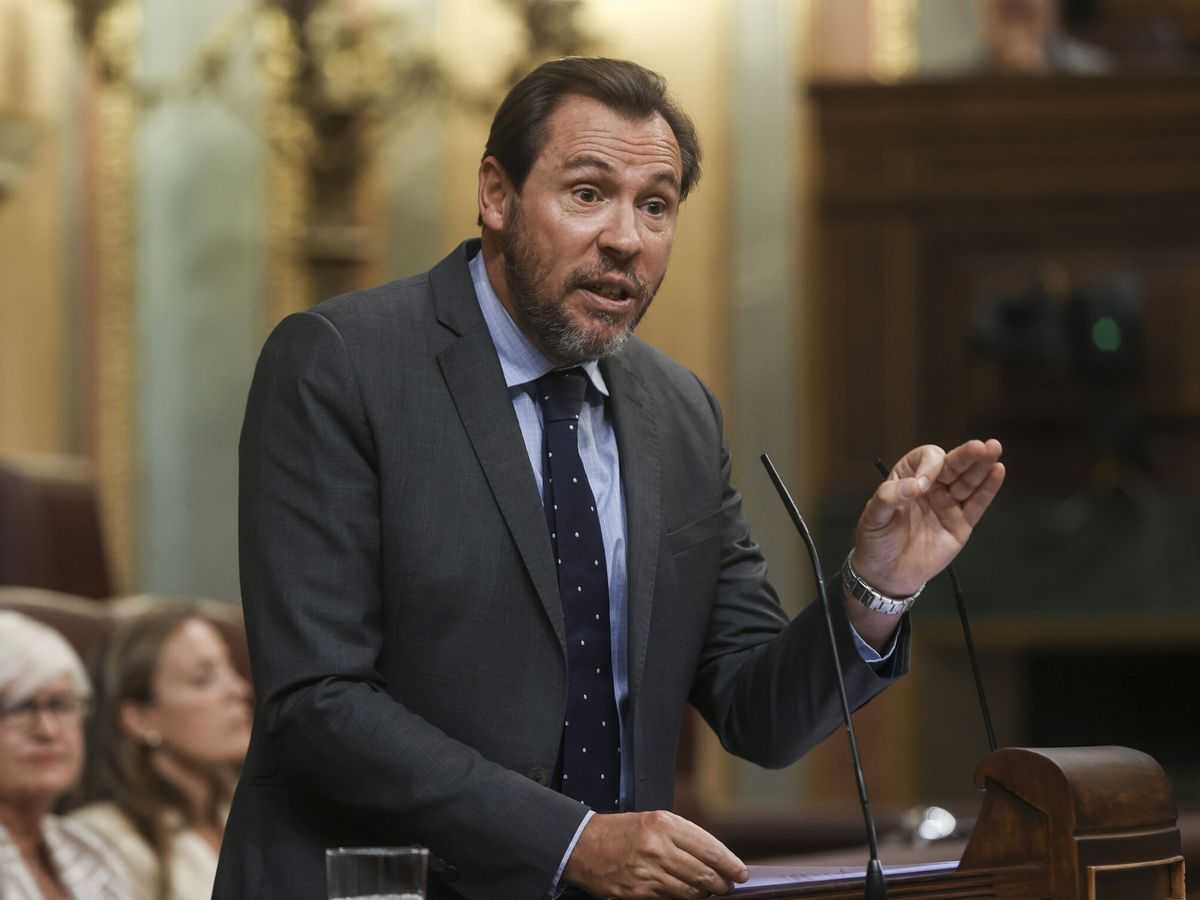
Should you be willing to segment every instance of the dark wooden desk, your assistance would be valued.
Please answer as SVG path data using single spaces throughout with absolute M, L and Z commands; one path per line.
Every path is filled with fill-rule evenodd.
M 929 872 L 901 871 L 888 877 L 889 898 L 1006 898 L 1025 900 L 1185 900 L 1185 867 L 1177 816 L 1169 785 L 1162 770 L 1153 759 L 1137 751 L 1118 747 L 1045 749 L 1006 748 L 988 756 L 976 771 L 977 780 L 986 791 L 982 812 L 956 866 Z M 818 880 L 740 891 L 744 896 L 766 898 L 821 898 L 845 900 L 862 897 L 862 874 L 840 874 L 817 866 Z M 941 855 L 951 849 L 943 845 L 931 852 Z

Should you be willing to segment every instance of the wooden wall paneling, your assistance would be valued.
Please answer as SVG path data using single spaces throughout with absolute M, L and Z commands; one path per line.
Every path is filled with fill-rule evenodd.
M 834 221 L 825 226 L 821 265 L 824 275 L 820 294 L 824 313 L 825 415 L 812 425 L 828 432 L 828 467 L 816 483 L 861 484 L 862 469 L 884 446 L 883 389 L 879 376 L 884 350 L 882 325 L 887 286 L 879 260 L 884 256 L 884 233 L 879 227 Z
M 918 733 L 921 726 L 921 708 L 927 701 L 918 694 L 919 684 L 913 679 L 905 679 L 853 715 L 871 805 L 876 809 L 892 812 L 906 808 L 920 800 L 919 785 L 925 765 L 916 755 L 922 748 Z M 840 728 L 804 758 L 807 787 L 805 803 L 817 809 L 851 813 L 859 807 L 852 762 L 845 727 Z M 982 756 L 981 752 L 971 757 L 973 761 Z
M 1055 221 L 996 221 L 989 231 L 944 229 L 928 232 L 920 250 L 917 322 L 917 418 L 923 438 L 949 441 L 982 428 L 1011 439 L 1013 453 L 1021 454 L 1023 441 L 1032 437 L 1039 453 L 1076 453 L 1087 439 L 1089 408 L 1083 403 L 1077 376 L 1034 368 L 1027 372 L 1007 371 L 968 346 L 975 303 L 1022 289 L 1040 269 L 1052 268 L 1075 285 L 1132 275 L 1140 285 L 1147 352 L 1145 377 L 1130 399 L 1144 411 L 1150 430 L 1170 433 L 1170 440 L 1157 439 L 1152 457 L 1172 456 L 1171 444 L 1179 441 L 1200 452 L 1200 408 L 1195 401 L 1200 362 L 1192 348 L 1200 329 L 1200 297 L 1193 287 L 1200 278 L 1200 258 L 1191 246 L 1195 238 L 1176 227 L 1164 228 L 1156 209 L 1137 215 L 1060 215 Z M 1200 472 L 1193 466 L 1174 470 L 1177 487 L 1200 488 Z M 1060 442 L 1052 446 L 1041 439 L 1047 427 L 1060 432 Z M 1030 463 L 1026 475 L 1037 475 L 1037 458 L 1013 461 Z M 1028 487 L 1051 487 L 1035 477 Z
M 916 249 L 917 233 L 911 222 L 896 217 L 883 224 L 881 316 L 880 326 L 883 347 L 878 374 L 883 403 L 882 444 L 877 453 L 889 468 L 900 455 L 924 439 L 919 436 L 914 419 L 916 322 L 915 311 L 918 290 Z
M 993 655 L 996 700 L 1009 740 L 1018 740 L 1030 703 L 1022 687 L 1021 649 L 1036 640 L 1055 642 L 1086 621 L 1118 621 L 1135 613 L 1150 631 L 1172 629 L 1182 606 L 1167 600 L 1196 580 L 1186 498 L 1200 491 L 1200 281 L 1200 77 L 1138 77 L 1082 80 L 953 80 L 897 84 L 821 84 L 812 88 L 816 152 L 818 276 L 828 425 L 822 479 L 839 531 L 849 527 L 851 509 L 873 477 L 862 469 L 877 455 L 895 455 L 919 440 L 952 444 L 985 428 L 1005 440 L 1011 477 L 1003 499 L 961 563 L 969 595 L 988 617 L 975 638 L 986 644 L 988 630 L 1016 621 L 1013 646 Z M 1022 290 L 1039 277 L 1050 286 L 1106 282 L 1127 274 L 1139 283 L 1147 353 L 1142 384 L 1109 394 L 1076 375 L 1043 365 L 999 366 L 971 344 L 978 303 Z M 886 696 L 862 715 L 865 753 L 900 775 L 870 775 L 886 798 L 923 797 L 945 777 L 956 785 L 947 794 L 969 804 L 954 763 L 980 738 L 971 689 L 953 637 L 925 641 L 922 628 L 944 628 L 953 604 L 947 593 L 924 600 L 918 617 L 917 672 L 909 695 Z M 1133 399 L 1144 414 L 1149 476 L 1110 465 L 1097 450 L 1094 410 Z M 1129 513 L 1106 539 L 1102 518 L 1071 561 L 1042 540 L 1066 540 L 1071 528 L 1046 525 L 1048 515 L 1117 513 L 1106 492 L 1122 494 Z M 840 747 L 829 746 L 823 768 L 831 797 L 848 773 Z

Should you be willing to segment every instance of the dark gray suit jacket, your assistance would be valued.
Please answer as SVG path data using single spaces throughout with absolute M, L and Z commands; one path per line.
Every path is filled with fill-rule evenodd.
M 245 611 L 258 702 L 252 743 L 227 827 L 214 897 L 324 900 L 323 851 L 329 846 L 422 844 L 457 870 L 452 889 L 465 897 L 540 900 L 585 810 L 549 788 L 559 747 L 566 692 L 564 626 L 546 523 L 521 434 L 465 263 L 479 244 L 470 241 L 425 275 L 332 300 L 281 322 L 263 348 L 250 392 L 240 448 L 240 552 Z M 686 702 L 694 703 L 730 751 L 766 766 L 786 766 L 839 724 L 830 653 L 816 604 L 789 624 L 766 577 L 766 565 L 741 515 L 716 402 L 694 375 L 635 338 L 603 365 L 620 453 L 628 530 L 630 696 L 637 810 L 671 807 L 677 739 Z M 856 654 L 840 603 L 834 603 L 851 703 L 862 704 L 886 685 Z M 907 666 L 907 642 L 902 640 L 893 672 Z

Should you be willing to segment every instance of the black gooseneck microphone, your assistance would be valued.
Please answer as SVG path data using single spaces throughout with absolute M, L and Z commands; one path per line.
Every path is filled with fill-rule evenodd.
M 763 453 L 760 458 L 802 538 L 810 556 L 816 580 L 819 598 L 824 611 L 837 680 L 844 721 L 848 734 L 861 806 L 867 832 L 869 852 L 864 894 L 865 900 L 887 900 L 887 891 L 879 855 L 875 823 L 871 810 L 853 723 L 849 708 L 829 602 L 826 591 L 822 569 L 814 540 L 795 503 L 767 454 Z
M 960 620 L 969 661 L 977 692 L 990 750 L 995 753 L 998 746 L 975 649 L 964 597 L 956 570 L 951 562 L 946 568 L 952 587 Z M 891 475 L 881 459 L 876 459 L 875 466 L 885 479 Z

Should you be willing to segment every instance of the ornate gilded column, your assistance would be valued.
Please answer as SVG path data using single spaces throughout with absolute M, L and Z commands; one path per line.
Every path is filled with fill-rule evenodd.
M 88 221 L 90 269 L 89 287 L 92 334 L 91 385 L 91 445 L 98 478 L 103 522 L 117 591 L 128 590 L 133 576 L 133 519 L 136 459 L 135 391 L 137 363 L 134 339 L 135 317 L 135 228 L 133 204 L 134 139 L 138 116 L 130 92 L 93 78 L 90 101 L 91 129 L 87 163 L 90 189 Z M 100 21 L 95 40 L 100 57 L 132 66 L 140 29 L 140 8 L 136 0 L 119 0 Z
M 893 81 L 916 74 L 919 60 L 918 19 L 920 11 L 920 0 L 872 0 L 872 74 L 880 80 Z
M 101 484 L 106 529 L 118 584 L 162 591 L 236 593 L 235 550 L 229 545 L 237 427 L 253 357 L 263 332 L 280 318 L 330 295 L 358 287 L 375 244 L 358 203 L 371 162 L 386 139 L 436 98 L 476 108 L 481 92 L 461 89 L 403 3 L 386 0 L 354 4 L 333 0 L 224 0 L 179 6 L 172 0 L 71 0 L 82 45 L 90 52 L 88 255 L 90 441 Z M 510 5 L 527 35 L 522 71 L 544 57 L 583 50 L 583 35 L 573 26 L 579 0 L 515 0 Z M 259 192 L 261 205 L 249 200 L 247 190 Z
M 36 140 L 35 125 L 25 112 L 27 85 L 28 50 L 26 45 L 28 37 L 17 9 L 13 7 L 4 21 L 0 21 L 0 33 L 5 39 L 0 46 L 0 64 L 4 65 L 0 73 L 0 203 L 19 186 L 30 166 Z
M 257 25 L 263 87 L 263 126 L 266 139 L 272 150 L 265 158 L 264 203 L 267 252 L 265 263 L 266 296 L 264 305 L 265 331 L 289 314 L 305 309 L 317 300 L 301 253 L 309 208 L 309 190 L 305 162 L 311 140 L 302 115 L 291 102 L 293 84 L 300 62 L 297 48 L 290 34 L 290 23 L 281 10 L 267 10 Z
M 23 179 L 31 158 L 36 137 L 36 133 L 32 123 L 22 116 L 0 109 L 0 203 L 4 200 L 7 194 L 16 189 Z

